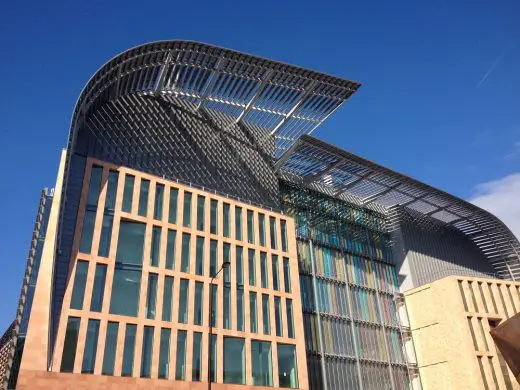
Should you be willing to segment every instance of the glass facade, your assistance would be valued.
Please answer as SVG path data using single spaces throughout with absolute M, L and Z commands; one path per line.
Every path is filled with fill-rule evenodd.
M 104 375 L 114 375 L 115 359 L 116 355 L 118 335 L 119 327 L 119 323 L 115 322 L 108 322 L 107 327 L 105 342 L 105 346 L 103 358 L 102 373 Z
M 192 193 L 188 192 L 184 192 L 184 196 L 183 217 L 183 226 L 186 227 L 191 227 L 191 222 L 192 214 L 191 216 L 192 202 Z
M 278 369 L 279 387 L 286 388 L 298 388 L 298 381 L 295 345 L 279 344 L 277 345 L 278 363 Z
M 196 238 L 196 252 L 195 273 L 198 275 L 203 275 L 204 273 L 204 241 L 205 241 L 204 237 L 198 236 Z
M 205 213 L 205 197 L 199 195 L 197 198 L 197 229 L 200 231 L 204 231 Z
M 183 233 L 182 238 L 181 259 L 181 271 L 187 273 L 189 273 L 190 269 L 190 248 L 191 234 L 187 233 Z
M 81 310 L 83 306 L 84 296 L 89 264 L 87 261 L 78 261 L 76 267 L 76 271 L 75 275 L 72 295 L 71 302 L 71 308 Z
M 269 295 L 265 294 L 262 294 L 262 303 L 263 325 L 263 333 L 266 335 L 270 335 L 270 312 Z
M 150 326 L 144 326 L 143 335 L 143 340 L 141 352 L 141 362 L 140 377 L 145 378 L 149 378 L 151 375 L 151 370 L 153 351 L 154 327 Z
M 135 181 L 135 176 L 126 174 L 125 177 L 123 197 L 122 207 L 122 211 L 129 213 L 132 211 L 133 196 Z
M 237 206 L 235 208 L 235 239 L 239 241 L 243 241 L 243 235 L 242 214 L 242 208 Z
M 270 235 L 271 249 L 277 249 L 278 243 L 277 237 L 276 220 L 274 217 L 270 217 L 269 219 L 270 231 Z
M 80 252 L 89 254 L 91 251 L 94 228 L 101 184 L 103 168 L 95 165 L 92 168 L 87 198 L 87 202 L 84 215 L 82 232 L 80 244 Z
M 171 270 L 173 270 L 175 265 L 176 241 L 176 231 L 174 230 L 168 229 L 167 238 L 166 255 L 165 268 Z
M 123 355 L 122 369 L 121 374 L 123 376 L 132 376 L 133 370 L 133 365 L 134 359 L 136 338 L 137 326 L 134 324 L 127 324 L 126 327 L 124 344 Z
M 251 286 L 255 286 L 256 284 L 256 267 L 255 254 L 255 250 L 253 249 L 248 249 L 248 265 L 249 281 L 249 285 Z
M 107 266 L 103 264 L 96 264 L 94 284 L 92 291 L 92 295 L 90 307 L 90 311 L 101 312 L 103 303 L 104 294 L 106 279 Z
M 170 355 L 170 347 L 171 333 L 171 329 L 167 328 L 161 328 L 160 343 L 158 377 L 160 379 L 169 379 Z
M 105 200 L 103 220 L 98 252 L 98 256 L 104 257 L 108 257 L 110 248 L 115 208 L 116 202 L 118 178 L 118 172 L 110 170 L 108 177 L 108 182 Z
M 244 339 L 231 337 L 224 337 L 224 383 L 239 384 L 245 384 L 245 344 Z
M 224 237 L 230 237 L 230 204 L 224 202 L 223 207 L 223 233 Z
M 219 233 L 218 232 L 218 201 L 213 199 L 210 202 L 210 233 L 215 234 Z
M 148 208 L 149 191 L 150 187 L 150 181 L 145 179 L 141 179 L 140 191 L 138 207 L 138 215 L 141 216 L 147 216 Z
M 202 333 L 198 332 L 193 332 L 193 341 L 192 364 L 192 381 L 201 381 L 202 367 Z
M 183 330 L 178 330 L 177 335 L 176 363 L 175 380 L 186 380 L 186 354 L 187 332 Z
M 181 279 L 180 282 L 179 299 L 179 303 L 178 322 L 186 324 L 188 323 L 188 309 L 189 287 L 189 279 Z
M 203 310 L 204 288 L 204 283 L 200 282 L 196 281 L 198 282 L 195 282 L 195 294 L 194 317 L 194 324 L 197 325 L 202 325 L 203 321 Z
M 174 277 L 169 276 L 165 276 L 164 280 L 163 293 L 162 316 L 162 321 L 172 321 L 172 315 L 173 293 L 173 289 Z
M 155 319 L 156 313 L 157 291 L 158 275 L 154 273 L 150 273 L 148 276 L 147 300 L 146 303 L 146 318 L 151 319 Z
M 168 222 L 173 224 L 177 223 L 177 218 L 178 196 L 178 190 L 174 188 L 170 188 L 169 207 L 168 218 Z
M 252 243 L 251 244 L 255 243 L 255 238 L 254 219 L 254 214 L 252 210 L 248 210 L 247 213 L 247 225 L 248 243 Z
M 257 333 L 258 331 L 258 327 L 257 300 L 257 293 L 255 292 L 249 292 L 250 306 L 250 332 L 253 333 Z
M 164 193 L 164 188 L 165 188 L 163 184 L 156 184 L 155 190 L 154 209 L 154 218 L 158 220 L 162 220 L 163 213 Z
M 159 265 L 160 259 L 161 237 L 161 227 L 154 226 L 152 230 L 152 235 L 150 259 L 150 265 L 154 267 L 158 267 Z
M 73 372 L 76 354 L 77 345 L 79 336 L 80 326 L 81 319 L 77 317 L 69 317 L 67 323 L 66 331 L 63 349 L 62 358 L 60 369 L 61 372 Z
M 273 386 L 272 363 L 271 342 L 251 340 L 251 345 L 252 384 L 259 386 Z

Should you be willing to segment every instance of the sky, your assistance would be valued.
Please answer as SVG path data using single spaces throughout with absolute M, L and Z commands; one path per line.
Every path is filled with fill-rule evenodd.
M 313 134 L 326 141 L 473 202 L 496 213 L 520 236 L 520 22 L 520 2 L 513 0 L 481 1 L 444 0 L 432 2 L 405 0 L 397 2 L 379 1 L 334 2 L 282 1 L 241 2 L 215 1 L 75 1 L 61 2 L 0 2 L 0 159 L 2 186 L 0 193 L 0 260 L 3 266 L 0 278 L 0 333 L 14 318 L 41 188 L 54 186 L 60 150 L 65 147 L 73 108 L 82 88 L 98 68 L 114 56 L 130 47 L 156 40 L 181 39 L 201 41 L 293 64 L 361 82 L 362 86 L 353 97 Z

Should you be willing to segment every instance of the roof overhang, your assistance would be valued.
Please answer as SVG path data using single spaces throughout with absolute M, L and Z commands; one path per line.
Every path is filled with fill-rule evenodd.
M 464 200 L 404 175 L 326 143 L 313 137 L 304 135 L 278 160 L 276 167 L 281 177 L 306 187 L 321 191 L 331 196 L 365 207 L 371 208 L 384 213 L 389 213 L 392 209 L 401 208 L 428 220 L 457 229 L 471 239 L 484 254 L 500 275 L 515 280 L 520 280 L 520 244 L 510 230 L 494 215 Z

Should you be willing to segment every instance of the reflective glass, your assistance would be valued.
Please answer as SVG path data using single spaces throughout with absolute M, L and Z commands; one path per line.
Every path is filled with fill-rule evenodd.
M 259 235 L 259 245 L 265 247 L 265 215 L 260 213 L 258 215 Z
M 223 207 L 223 233 L 224 237 L 230 237 L 230 204 L 224 202 Z
M 107 211 L 103 217 L 102 224 L 100 239 L 98 250 L 98 256 L 103 257 L 109 257 L 110 248 L 112 231 L 113 227 L 113 222 L 114 218 L 113 211 Z
M 82 309 L 83 305 L 85 289 L 89 265 L 88 261 L 78 261 L 76 267 L 76 271 L 75 275 L 70 307 L 73 309 Z
M 224 286 L 224 295 L 223 300 L 224 298 L 223 319 L 224 322 L 223 327 L 226 329 L 231 329 L 231 287 L 229 286 Z
M 140 293 L 141 275 L 141 270 L 127 269 L 116 264 L 116 267 L 114 271 L 110 308 L 110 313 L 136 317 L 138 313 L 138 309 Z
M 165 321 L 172 321 L 172 308 L 173 286 L 174 278 L 170 276 L 165 276 L 164 283 L 163 291 L 162 320 Z
M 211 285 L 212 303 L 211 326 L 216 328 L 217 324 L 217 316 L 218 310 L 217 312 L 218 304 L 218 285 L 213 284 Z
M 102 175 L 103 168 L 99 166 L 94 166 L 92 167 L 87 198 L 87 206 L 97 206 L 98 204 L 99 195 L 101 187 Z
M 201 376 L 202 354 L 202 333 L 198 332 L 193 332 L 193 338 L 192 371 L 192 381 L 201 381 Z
M 277 291 L 279 290 L 279 282 L 278 263 L 278 256 L 276 255 L 272 255 L 272 271 L 273 285 L 273 289 Z
M 183 217 L 183 226 L 187 227 L 191 227 L 191 209 L 192 197 L 192 193 L 188 192 L 184 192 L 184 196 Z
M 270 333 L 270 313 L 269 296 L 266 294 L 262 294 L 262 304 L 263 324 L 263 333 L 267 335 L 271 334 Z
M 245 384 L 245 347 L 244 339 L 231 337 L 224 337 L 224 383 L 237 384 Z
M 282 251 L 286 252 L 288 251 L 287 240 L 287 225 L 285 220 L 281 220 L 280 222 L 281 228 L 281 241 Z
M 166 256 L 165 267 L 167 269 L 173 270 L 175 266 L 175 258 L 176 236 L 176 232 L 177 231 L 168 229 L 167 238 Z
M 236 282 L 239 286 L 243 286 L 244 282 L 243 267 L 243 249 L 241 246 L 237 246 L 236 249 Z
M 237 287 L 237 292 L 236 290 L 237 296 L 237 330 L 240 331 L 244 331 L 244 298 L 243 296 L 244 292 L 242 288 L 241 287 Z
M 169 379 L 170 354 L 170 349 L 171 329 L 167 328 L 161 328 L 160 343 L 159 362 L 158 373 L 158 379 Z
M 147 214 L 148 204 L 149 192 L 150 182 L 149 180 L 141 179 L 140 192 L 138 208 L 138 215 L 142 216 L 146 216 Z
M 175 380 L 185 380 L 186 370 L 186 342 L 187 336 L 186 331 L 182 330 L 178 330 L 177 337 L 176 363 L 176 367 Z
M 230 252 L 230 244 L 224 242 L 223 247 L 223 261 L 224 263 L 229 262 L 231 261 Z M 230 283 L 231 279 L 230 278 L 230 267 L 227 267 L 223 269 L 223 278 L 225 283 Z
M 108 322 L 105 340 L 105 346 L 103 358 L 102 373 L 104 375 L 114 375 L 115 358 L 116 354 L 118 334 L 119 327 L 119 323 L 115 322 Z
M 275 318 L 276 336 L 281 337 L 283 336 L 282 323 L 282 318 L 281 301 L 280 297 L 274 297 L 275 311 Z
M 256 285 L 256 269 L 255 254 L 255 250 L 253 249 L 248 249 L 248 265 L 249 281 L 249 285 L 254 286 Z
M 129 174 L 125 175 L 125 180 L 123 198 L 122 207 L 122 211 L 130 213 L 132 209 L 133 195 L 135 181 L 135 177 Z
M 179 303 L 178 322 L 184 324 L 188 323 L 188 308 L 189 290 L 188 292 L 189 284 L 189 280 L 185 279 L 181 279 L 180 283 L 179 298 Z
M 251 345 L 252 378 L 252 384 L 259 386 L 273 386 L 272 367 L 271 342 L 251 340 Z
M 264 252 L 260 252 L 261 268 L 261 287 L 264 288 L 268 288 L 268 275 L 267 254 Z
M 156 313 L 157 289 L 158 275 L 151 272 L 148 276 L 147 298 L 146 307 L 146 317 L 149 319 L 155 319 Z
M 135 348 L 136 334 L 137 326 L 134 324 L 127 324 L 126 327 L 123 354 L 123 358 L 121 376 L 132 376 L 133 371 L 133 367 Z
M 164 185 L 162 184 L 156 184 L 155 190 L 154 209 L 154 218 L 158 220 L 162 220 L 163 209 L 164 197 Z
M 96 312 L 101 312 L 102 310 L 103 300 L 106 281 L 106 276 L 107 266 L 103 264 L 98 264 L 96 265 L 94 282 L 92 292 L 92 297 L 90 306 L 90 310 Z
M 141 353 L 141 364 L 140 377 L 145 378 L 149 378 L 151 375 L 151 370 L 153 351 L 154 327 L 150 326 L 144 326 L 143 337 L 143 341 Z
M 217 355 L 218 357 L 217 342 L 217 336 L 214 334 L 212 334 L 211 339 L 211 353 L 210 376 L 211 382 L 216 382 L 216 374 L 218 369 L 217 366 L 218 360 Z
M 292 300 L 288 298 L 286 300 L 286 314 L 287 318 L 288 336 L 290 338 L 294 338 L 294 326 L 293 313 L 293 309 Z
M 152 230 L 151 251 L 150 265 L 154 267 L 158 267 L 160 262 L 161 235 L 161 227 L 155 226 L 154 226 Z
M 291 291 L 291 283 L 290 270 L 290 266 L 289 259 L 284 257 L 283 260 L 284 286 L 285 292 L 290 293 Z
M 90 254 L 91 250 L 93 235 L 96 216 L 96 211 L 87 209 L 84 216 L 83 221 L 82 233 L 80 245 L 80 252 Z
M 91 249 L 97 208 L 102 178 L 102 167 L 94 166 L 92 168 L 87 198 L 87 203 L 83 223 L 81 240 L 80 245 L 80 252 L 85 253 L 90 253 Z
M 121 220 L 119 231 L 118 243 L 116 257 L 116 263 L 121 263 L 142 266 L 144 249 L 144 244 L 146 225 L 142 223 L 129 221 L 125 220 Z
M 199 195 L 197 198 L 197 229 L 201 231 L 205 230 L 204 229 L 205 213 L 205 197 Z
M 210 276 L 214 276 L 216 274 L 217 270 L 218 247 L 218 242 L 214 240 L 210 240 Z
M 210 233 L 215 234 L 219 233 L 218 232 L 218 201 L 212 199 L 210 203 Z
M 76 317 L 68 317 L 65 338 L 64 342 L 60 372 L 73 372 L 76 354 L 77 345 L 79 332 L 80 328 L 80 318 Z
M 203 292 L 204 283 L 196 281 L 195 286 L 195 294 L 194 317 L 194 324 L 197 325 L 202 325 L 203 319 L 203 301 L 204 297 Z
M 279 387 L 286 388 L 297 388 L 298 386 L 297 367 L 295 345 L 279 344 L 277 345 L 278 357 L 278 365 Z
M 270 225 L 270 234 L 271 248 L 273 249 L 277 249 L 277 239 L 276 224 L 276 220 L 274 217 L 270 217 L 269 219 Z
M 107 211 L 109 210 L 114 212 L 115 208 L 117 195 L 117 190 L 119 173 L 117 171 L 109 170 L 107 190 L 106 192 L 104 210 Z
M 250 332 L 253 333 L 257 333 L 258 331 L 257 318 L 257 296 L 256 292 L 249 292 L 250 308 Z
M 191 235 L 187 233 L 183 233 L 182 238 L 181 259 L 181 270 L 182 272 L 189 273 L 190 269 L 190 247 Z
M 204 237 L 198 236 L 197 235 L 196 242 L 196 256 L 195 273 L 198 275 L 203 275 L 204 273 Z
M 252 210 L 247 210 L 247 223 L 248 241 L 249 243 L 253 243 L 255 242 L 254 231 L 254 214 Z
M 178 194 L 178 189 L 172 188 L 170 188 L 169 210 L 168 221 L 169 223 L 176 224 L 177 222 L 177 216 Z
M 243 237 L 242 215 L 242 208 L 240 207 L 235 207 L 235 236 L 236 240 L 242 241 Z

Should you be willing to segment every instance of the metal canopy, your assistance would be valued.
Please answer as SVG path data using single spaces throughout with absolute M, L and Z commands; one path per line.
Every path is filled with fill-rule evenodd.
M 163 41 L 143 45 L 126 51 L 105 64 L 90 80 L 79 97 L 72 120 L 70 141 L 74 144 L 75 135 L 85 117 L 105 103 L 127 95 L 149 96 L 167 100 L 180 99 L 194 111 L 203 111 L 222 126 L 232 126 L 240 123 L 262 129 L 275 137 L 277 158 L 303 134 L 310 134 L 330 115 L 360 87 L 358 83 L 293 66 L 209 45 L 187 41 Z
M 281 177 L 358 205 L 387 213 L 392 209 L 401 208 L 426 220 L 455 228 L 467 236 L 484 253 L 499 275 L 516 280 L 520 280 L 520 244 L 510 230 L 494 215 L 472 204 L 454 196 L 331 145 L 310 136 L 304 135 L 278 161 L 276 167 Z

